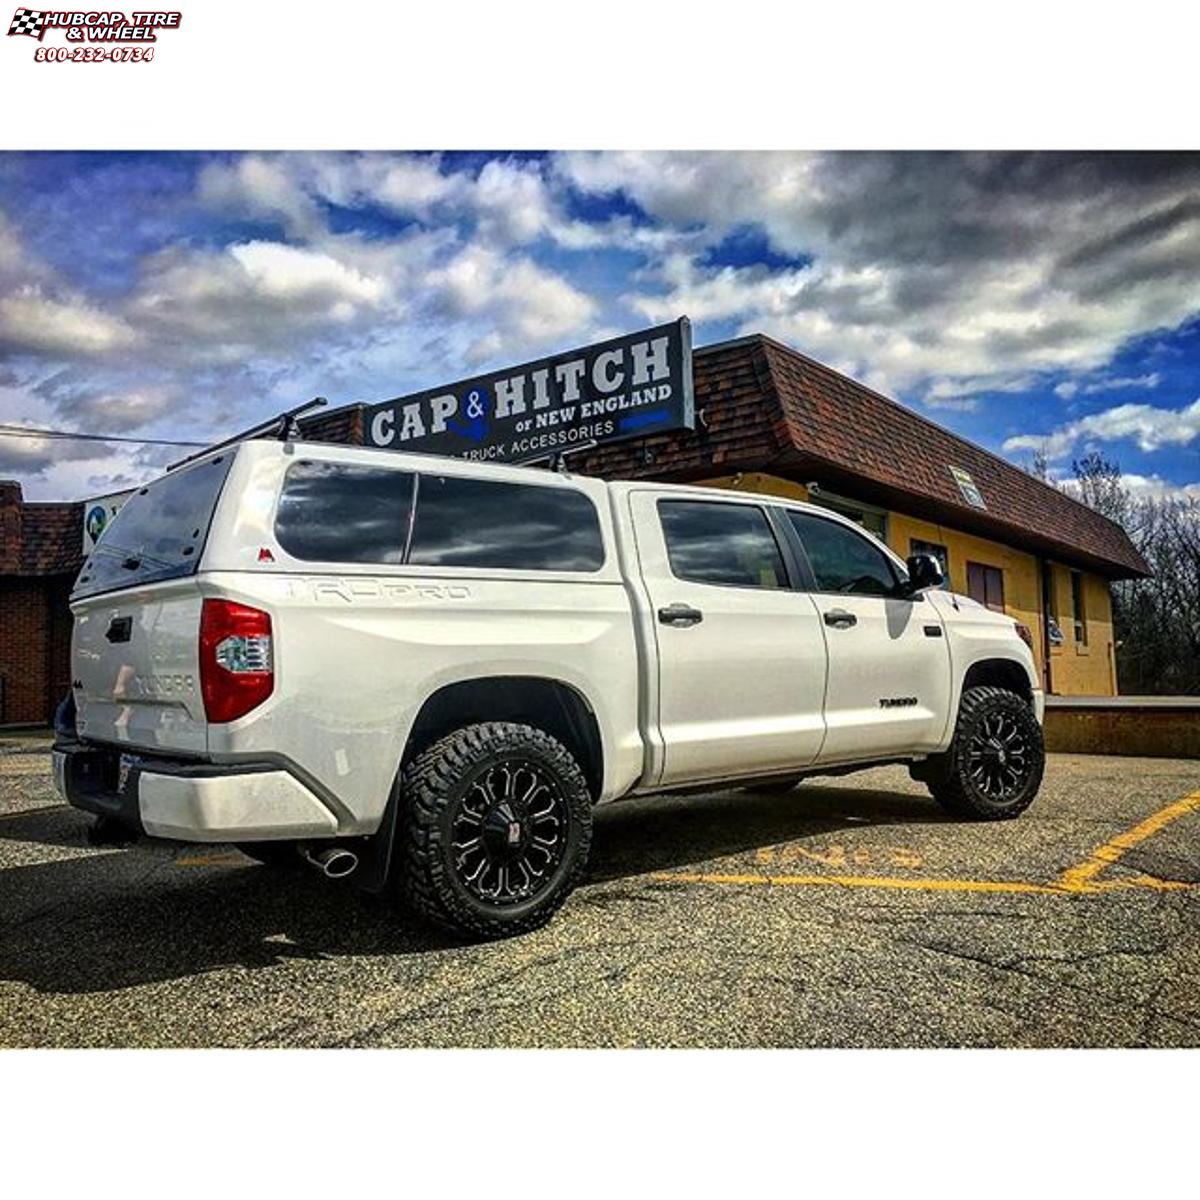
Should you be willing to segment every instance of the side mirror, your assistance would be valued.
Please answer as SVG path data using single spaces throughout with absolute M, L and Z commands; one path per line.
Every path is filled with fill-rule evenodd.
M 909 578 L 906 593 L 911 594 L 930 588 L 941 586 L 944 581 L 944 576 L 940 563 L 933 555 L 919 554 L 908 557 L 906 561 Z

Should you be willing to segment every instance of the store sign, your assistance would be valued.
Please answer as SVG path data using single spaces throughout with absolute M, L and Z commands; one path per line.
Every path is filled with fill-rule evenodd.
M 495 462 L 529 462 L 577 448 L 693 426 L 694 414 L 690 324 L 686 317 L 676 322 L 374 405 L 366 411 L 366 444 L 379 448 L 423 452 Z
M 121 492 L 84 501 L 83 510 L 82 548 L 85 555 L 90 554 L 104 529 L 120 509 L 128 497 L 134 493 L 131 489 Z
M 960 468 L 951 466 L 949 470 L 956 482 L 960 493 L 965 502 L 978 509 L 986 510 L 987 506 L 981 493 L 969 473 Z

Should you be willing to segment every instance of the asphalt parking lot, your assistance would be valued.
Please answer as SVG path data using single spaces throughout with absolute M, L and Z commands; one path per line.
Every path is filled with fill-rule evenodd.
M 978 825 L 946 818 L 902 769 L 883 768 L 836 780 L 812 780 L 786 796 L 739 792 L 622 803 L 598 814 L 590 878 L 547 929 L 509 942 L 474 946 L 421 926 L 385 903 L 323 880 L 307 869 L 281 873 L 252 863 L 232 849 L 144 843 L 131 849 L 91 848 L 84 841 L 85 817 L 59 804 L 50 784 L 47 742 L 29 737 L 0 739 L 0 1046 L 1200 1046 L 1200 761 L 1052 755 L 1041 797 L 1017 822 Z

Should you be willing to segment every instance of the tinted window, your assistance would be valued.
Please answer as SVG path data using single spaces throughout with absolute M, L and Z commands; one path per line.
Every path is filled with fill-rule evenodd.
M 103 531 L 98 542 L 81 571 L 74 593 L 81 596 L 193 574 L 197 569 L 214 509 L 234 455 L 224 454 L 163 476 L 131 496 Z
M 815 576 L 818 591 L 850 594 L 893 595 L 897 592 L 898 577 L 886 555 L 865 537 L 842 525 L 803 513 L 790 511 L 788 515 L 805 548 Z
M 774 589 L 789 586 L 781 555 L 765 513 L 755 506 L 697 501 L 660 501 L 658 506 L 672 572 L 677 578 L 703 583 Z
M 417 565 L 573 571 L 597 571 L 604 563 L 604 548 L 596 508 L 584 494 L 569 488 L 508 483 L 469 478 L 421 474 L 409 562 Z
M 296 558 L 314 561 L 400 564 L 403 560 L 408 531 L 414 475 L 409 472 L 385 468 L 302 460 L 288 468 L 277 511 L 275 533 L 281 547 Z

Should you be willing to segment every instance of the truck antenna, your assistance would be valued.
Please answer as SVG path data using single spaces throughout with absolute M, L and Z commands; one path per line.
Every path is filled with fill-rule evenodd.
M 169 472 L 220 449 L 257 437 L 275 432 L 280 441 L 290 441 L 301 437 L 299 418 L 314 409 L 327 405 L 327 398 L 318 396 L 222 441 L 215 443 L 167 466 Z

